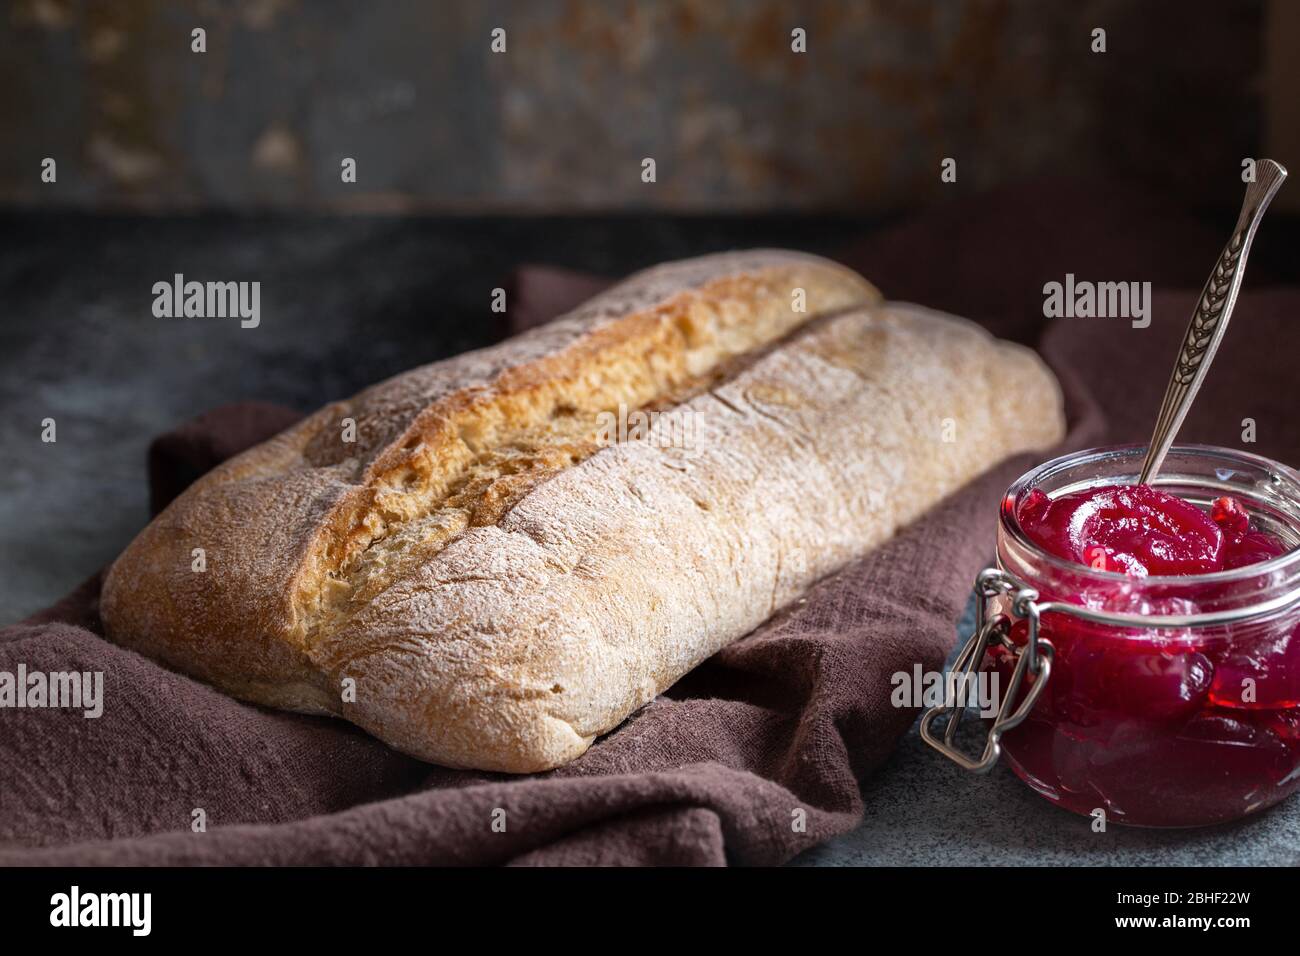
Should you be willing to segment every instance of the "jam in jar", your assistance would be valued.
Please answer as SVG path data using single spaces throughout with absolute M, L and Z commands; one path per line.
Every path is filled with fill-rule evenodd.
M 998 671 L 1000 687 L 1023 699 L 1045 677 L 1029 711 L 1000 737 L 1000 752 L 1019 776 L 1047 799 L 1084 815 L 1103 809 L 1108 820 L 1141 826 L 1192 826 L 1231 820 L 1279 802 L 1300 786 L 1300 474 L 1261 457 L 1220 448 L 1181 445 L 1172 450 L 1154 487 L 1132 485 L 1145 451 L 1140 445 L 1076 453 L 1047 463 L 1015 482 L 1002 501 L 998 535 L 1000 576 L 1032 600 L 1051 669 L 1036 674 L 1030 667 L 1016 688 L 1015 667 L 1028 641 L 1029 621 L 1009 591 L 991 598 L 991 609 L 1005 624 L 1001 640 L 989 642 L 981 666 Z

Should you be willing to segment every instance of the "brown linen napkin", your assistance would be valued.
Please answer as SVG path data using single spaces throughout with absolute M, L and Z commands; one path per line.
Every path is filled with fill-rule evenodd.
M 992 501 L 1029 460 L 1024 459 L 985 476 L 867 558 L 819 586 L 807 599 L 711 659 L 569 766 L 548 774 L 521 778 L 437 768 L 403 757 L 343 722 L 274 712 L 242 703 L 99 638 L 96 578 L 42 619 L 0 630 L 0 669 L 104 671 L 105 702 L 98 719 L 59 709 L 9 711 L 3 718 L 22 729 L 0 738 L 0 763 L 18 769 L 13 784 L 0 792 L 0 864 L 634 863 L 777 863 L 855 824 L 863 812 L 857 780 L 879 766 L 915 715 L 889 704 L 890 675 L 920 662 L 927 670 L 942 666 L 972 574 L 992 547 Z M 208 413 L 208 427 L 220 430 L 248 413 L 240 406 Z M 182 446 L 169 440 L 154 446 L 155 465 Z M 207 833 L 189 832 L 197 809 L 206 815 Z M 506 833 L 490 827 L 496 808 L 506 810 Z
M 105 702 L 99 719 L 55 709 L 1 711 L 0 765 L 13 772 L 0 791 L 0 864 L 639 864 L 777 863 L 855 824 L 864 812 L 858 782 L 882 763 L 916 714 L 889 704 L 892 673 L 941 667 L 973 577 L 992 551 L 996 502 L 1009 481 L 1035 462 L 1026 456 L 999 465 L 747 637 L 720 652 L 564 769 L 523 778 L 438 768 L 401 756 L 342 721 L 273 712 L 237 701 L 99 638 L 96 577 L 44 614 L 0 631 L 0 671 L 103 671 Z M 1071 422 L 1068 447 L 1146 437 L 1134 429 L 1157 404 L 1164 374 L 1119 378 L 1116 373 L 1164 367 L 1193 304 L 1192 294 L 1158 296 L 1152 328 L 1137 331 L 1116 320 L 1062 320 L 1043 342 L 1067 392 Z M 1236 321 L 1273 334 L 1272 359 L 1241 344 L 1219 361 L 1244 363 L 1233 383 L 1216 364 L 1217 401 L 1206 396 L 1188 426 L 1188 435 L 1234 445 L 1232 422 L 1251 412 L 1259 418 L 1260 451 L 1295 461 L 1300 441 L 1280 402 L 1291 382 L 1279 357 L 1299 335 L 1285 320 L 1300 307 L 1300 292 L 1243 296 Z M 292 412 L 242 405 L 217 410 L 155 442 L 149 468 L 159 503 L 217 460 L 284 427 Z M 600 279 L 525 269 L 516 288 L 519 327 L 560 311 L 599 288 Z M 1041 300 L 1004 272 L 996 278 L 1006 292 L 998 314 L 980 316 L 1033 340 L 1041 326 Z M 999 212 L 963 229 L 965 250 L 1029 243 Z M 1151 246 L 1203 239 L 1193 224 L 1165 220 L 1149 236 Z M 870 262 L 894 248 L 881 238 L 853 256 L 890 294 L 890 277 L 871 270 Z M 926 302 L 922 281 L 899 264 L 895 277 Z M 1172 273 L 1138 267 L 1131 273 L 1094 278 L 1172 278 Z M 933 302 L 950 306 L 961 293 L 947 286 Z M 916 226 L 896 231 L 900 245 L 916 243 Z M 989 278 L 972 274 L 973 299 L 982 295 Z M 1212 247 L 1187 273 L 1208 268 Z M 207 832 L 192 832 L 200 810 Z M 933 237 L 951 227 L 942 214 Z M 492 828 L 505 810 L 505 832 Z

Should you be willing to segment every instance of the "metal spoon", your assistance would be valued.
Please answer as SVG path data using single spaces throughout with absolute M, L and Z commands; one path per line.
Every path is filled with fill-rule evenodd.
M 1260 159 L 1256 165 L 1256 180 L 1248 186 L 1233 236 L 1221 254 L 1204 288 L 1185 335 L 1161 407 L 1138 481 L 1142 485 L 1154 480 L 1203 381 L 1226 330 L 1242 283 L 1248 254 L 1257 228 L 1267 207 L 1287 176 L 1287 169 L 1271 159 Z

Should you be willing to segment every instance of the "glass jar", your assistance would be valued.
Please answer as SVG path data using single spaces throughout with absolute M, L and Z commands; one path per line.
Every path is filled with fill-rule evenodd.
M 1300 473 L 1248 452 L 1204 446 L 1175 446 L 1154 485 L 1208 511 L 1213 500 L 1227 494 L 1245 504 L 1254 528 L 1279 537 L 1287 553 L 1261 563 L 1205 575 L 1133 577 L 1080 565 L 1048 553 L 1030 539 L 1018 521 L 1019 506 L 1035 488 L 1053 497 L 1102 485 L 1132 484 L 1141 466 L 1146 446 L 1134 445 L 1079 452 L 1048 462 L 1015 481 L 1001 501 L 996 567 L 980 574 L 978 631 L 958 657 L 957 671 L 994 671 L 1002 698 L 981 759 L 966 758 L 956 749 L 955 735 L 962 710 L 947 703 L 922 717 L 923 737 L 970 770 L 987 770 L 1004 754 L 1013 771 L 1045 798 L 1085 816 L 1104 809 L 1108 821 L 1155 827 L 1196 826 L 1235 819 L 1276 803 L 1300 788 Z M 942 740 L 931 730 L 935 717 L 946 711 L 951 715 Z

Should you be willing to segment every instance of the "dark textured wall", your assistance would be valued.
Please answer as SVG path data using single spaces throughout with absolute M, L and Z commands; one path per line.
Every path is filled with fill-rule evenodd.
M 1211 178 L 1229 175 L 1260 148 L 1264 6 L 1259 2 L 975 0 L 782 3 L 736 0 L 701 2 L 357 2 L 353 0 L 176 0 L 13 0 L 0 15 L 0 203 L 154 207 L 286 205 L 331 208 L 471 210 L 708 209 L 894 209 L 938 196 L 940 159 L 955 157 L 962 186 L 980 187 L 1041 173 L 1167 175 L 1189 195 Z M 58 183 L 40 183 L 40 162 L 46 155 L 58 161 Z M 358 183 L 340 182 L 340 160 L 357 159 Z M 190 52 L 190 30 L 207 29 L 207 53 Z M 1107 29 L 1108 53 L 1089 51 L 1094 27 Z M 808 53 L 790 51 L 792 28 L 807 30 Z M 488 49 L 494 26 L 508 31 L 504 55 Z M 657 183 L 641 182 L 641 160 L 656 158 Z

